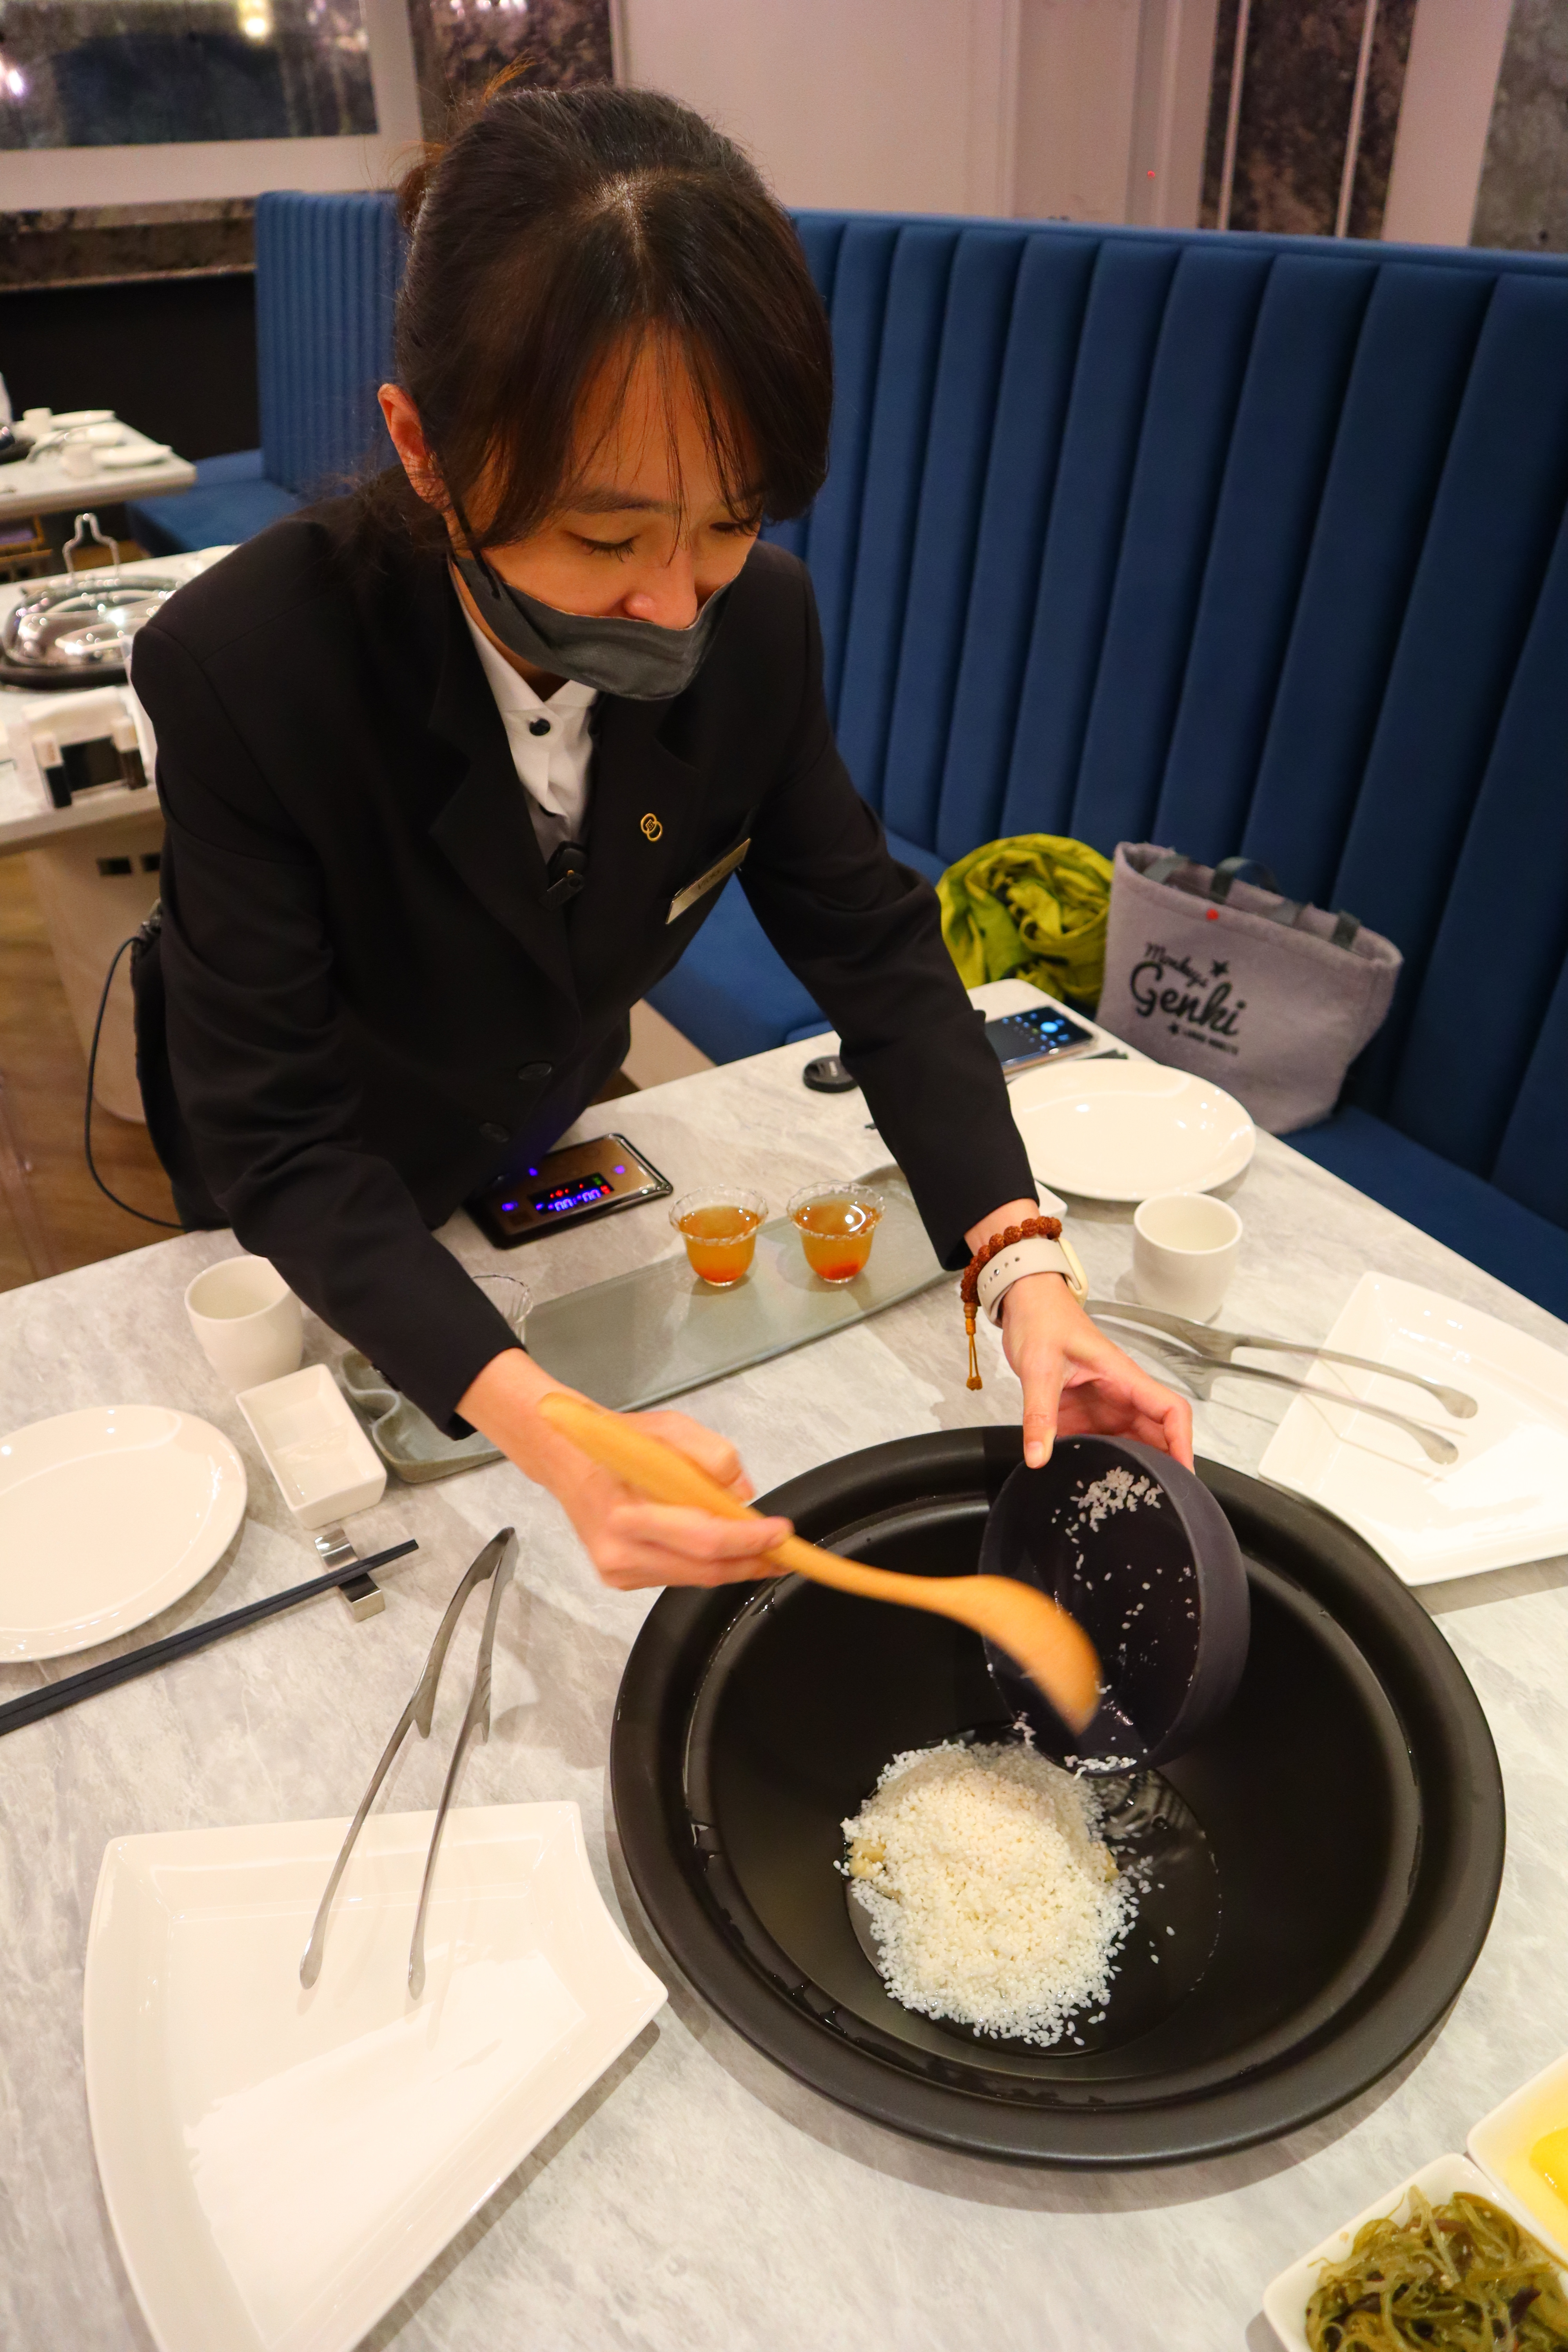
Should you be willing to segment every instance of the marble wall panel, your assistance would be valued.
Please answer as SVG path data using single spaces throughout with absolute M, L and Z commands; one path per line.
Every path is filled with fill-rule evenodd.
M 81 284 L 251 268 L 254 258 L 253 202 L 236 199 L 15 212 L 0 215 L 0 287 Z M 426 137 L 446 136 L 455 114 L 504 68 L 521 62 L 535 87 L 557 88 L 612 79 L 610 0 L 408 0 Z M 269 17 L 301 133 L 374 129 L 368 79 L 356 82 L 363 26 L 362 0 L 254 0 Z M 0 22 L 0 146 L 58 145 L 62 131 L 47 57 L 67 17 L 83 17 L 85 0 L 8 0 Z M 325 37 L 340 64 L 311 89 L 295 89 L 310 60 L 294 35 L 310 25 Z M 157 0 L 159 16 L 237 18 L 237 0 Z M 93 0 L 93 23 L 121 28 L 147 15 L 153 0 Z M 25 85 L 21 100 L 5 95 L 5 73 L 19 73 Z
M 0 288 L 121 281 L 132 278 L 249 269 L 254 264 L 254 205 L 250 198 L 196 200 L 162 205 L 62 208 L 0 214 Z
M 494 77 L 510 68 L 521 66 L 531 87 L 552 89 L 612 79 L 613 67 L 609 0 L 408 0 L 426 137 L 441 139 Z
M 1515 249 L 1568 251 L 1568 0 L 1515 0 L 1489 127 L 1471 240 L 1475 245 Z
M 1249 19 L 1229 226 L 1276 233 L 1331 235 L 1334 230 L 1366 0 L 1253 0 Z M 1379 0 L 1349 222 L 1350 236 L 1376 238 L 1381 230 L 1415 0 Z M 1202 224 L 1216 226 L 1239 0 L 1220 0 L 1206 146 Z
M 0 148 L 28 149 L 365 134 L 376 129 L 363 0 L 6 0 L 0 72 Z

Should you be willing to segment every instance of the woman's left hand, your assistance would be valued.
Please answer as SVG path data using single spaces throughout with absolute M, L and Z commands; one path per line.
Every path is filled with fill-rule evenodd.
M 1058 1433 L 1124 1435 L 1162 1449 L 1190 1468 L 1193 1459 L 1191 1405 L 1154 1380 L 1098 1329 L 1058 1273 L 1037 1273 L 1015 1280 L 1004 1298 L 1002 1332 L 1005 1357 L 1023 1385 L 1025 1459 L 1031 1468 L 1044 1465 Z

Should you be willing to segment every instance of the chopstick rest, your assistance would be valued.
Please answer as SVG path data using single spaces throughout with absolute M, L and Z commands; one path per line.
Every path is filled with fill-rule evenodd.
M 491 1591 L 479 1644 L 474 1685 L 453 1751 L 433 1826 L 410 1949 L 408 1981 L 411 1996 L 418 2000 L 425 1987 L 424 1937 L 426 1914 L 442 1832 L 467 1748 L 476 1731 L 481 1743 L 489 1738 L 493 1649 L 500 1601 L 516 1562 L 516 1533 L 509 1526 L 488 1542 L 462 1577 L 443 1615 L 418 1682 L 376 1766 L 329 1876 L 300 1966 L 300 1984 L 309 1990 L 320 1978 L 331 1906 L 359 1834 L 394 1759 L 411 1727 L 416 1727 L 422 1739 L 429 1737 L 437 1686 L 449 1644 L 468 1597 L 479 1583 L 491 1579 Z
M 351 1559 L 323 1575 L 239 1608 L 0 1705 L 0 1737 L 198 1651 L 225 1637 L 357 1580 L 418 1549 L 417 1540 L 410 1538 L 367 1559 Z

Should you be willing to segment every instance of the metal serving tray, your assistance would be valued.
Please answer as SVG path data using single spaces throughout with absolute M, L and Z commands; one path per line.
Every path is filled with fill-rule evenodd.
M 886 1206 L 867 1268 L 852 1284 L 828 1286 L 809 1271 L 794 1225 L 779 1217 L 760 1228 L 753 1263 L 744 1281 L 728 1290 L 714 1289 L 692 1273 L 684 1253 L 536 1306 L 527 1318 L 525 1345 L 542 1368 L 609 1409 L 634 1410 L 652 1405 L 846 1328 L 940 1282 L 955 1280 L 936 1260 L 902 1172 L 889 1166 L 868 1173 L 864 1180 L 882 1193 Z

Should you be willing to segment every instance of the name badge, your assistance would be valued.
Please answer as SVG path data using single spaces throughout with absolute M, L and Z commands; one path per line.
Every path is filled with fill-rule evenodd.
M 679 919 L 707 894 L 725 880 L 743 861 L 751 846 L 749 835 L 697 878 L 679 891 L 670 903 L 667 918 L 667 925 Z

